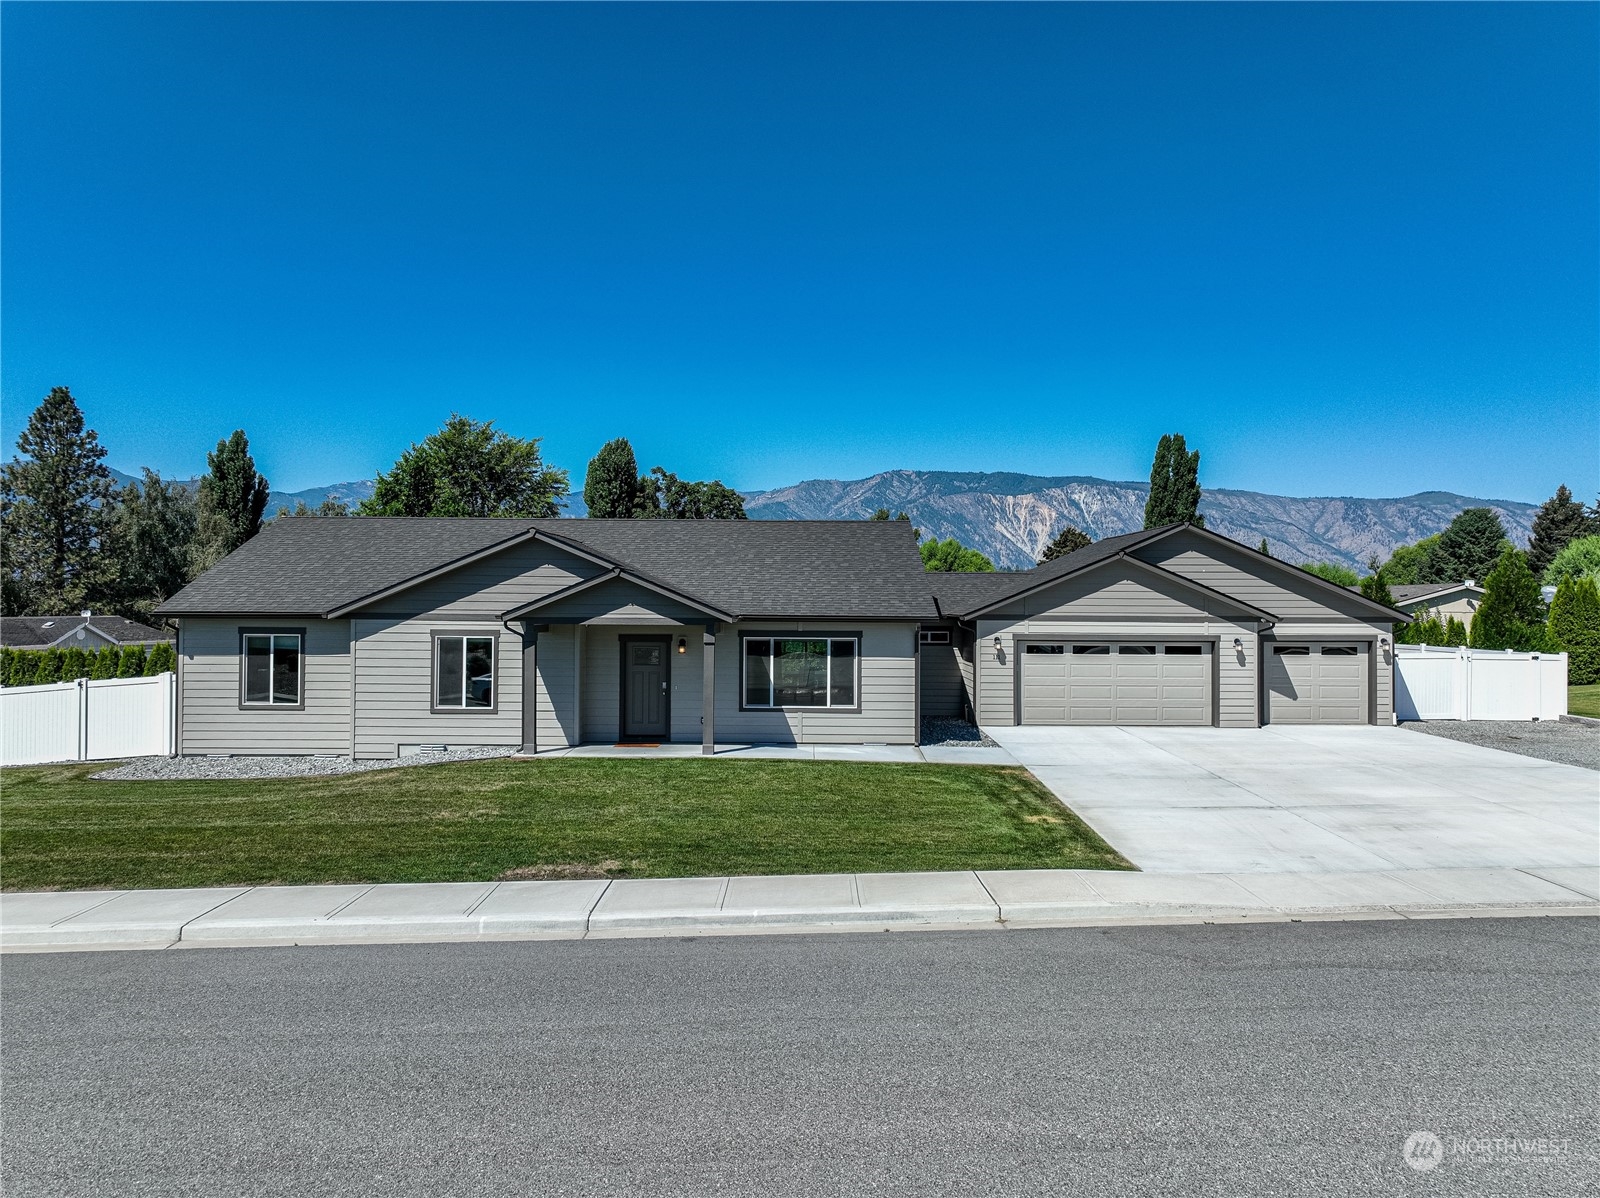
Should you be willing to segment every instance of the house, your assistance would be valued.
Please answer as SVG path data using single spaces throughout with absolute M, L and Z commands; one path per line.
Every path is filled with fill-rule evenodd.
M 181 754 L 323 753 L 382 759 L 428 747 L 501 746 L 536 751 L 588 742 L 788 743 L 918 743 L 923 715 L 975 713 L 981 723 L 1157 723 L 1254 727 L 1266 721 L 1392 723 L 1392 625 L 1404 615 L 1211 532 L 1180 525 L 1110 538 L 1028 572 L 976 575 L 925 574 L 910 525 L 901 521 L 736 521 L 354 518 L 277 521 L 161 607 L 178 625 L 178 743 Z
M 1453 616 L 1469 627 L 1486 591 L 1471 578 L 1459 583 L 1433 583 L 1394 585 L 1389 588 L 1396 607 L 1410 615 L 1419 617 L 1434 613 L 1442 622 Z
M 119 616 L 97 615 L 88 610 L 71 616 L 0 616 L 0 647 L 12 649 L 38 649 L 74 647 L 92 651 L 109 646 L 151 646 L 172 642 L 172 634 Z

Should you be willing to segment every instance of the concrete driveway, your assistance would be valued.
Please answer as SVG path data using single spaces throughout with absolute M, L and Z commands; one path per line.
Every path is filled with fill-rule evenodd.
M 1600 773 L 1387 727 L 1274 727 L 1258 729 L 988 727 L 986 731 L 1137 866 L 1149 871 L 1288 872 L 1595 866 L 1600 855 Z

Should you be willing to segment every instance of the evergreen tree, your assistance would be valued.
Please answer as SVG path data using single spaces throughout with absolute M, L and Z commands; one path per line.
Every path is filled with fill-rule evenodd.
M 1551 604 L 1548 625 L 1554 648 L 1569 653 L 1568 682 L 1572 685 L 1586 685 L 1600 682 L 1600 588 L 1591 577 L 1563 579 Z
M 34 685 L 54 683 L 62 680 L 63 650 L 52 647 L 42 651 L 39 655 Z
M 932 538 L 922 542 L 919 548 L 926 571 L 939 572 L 994 572 L 993 563 L 979 551 L 965 547 L 954 537 L 941 541 Z
M 221 560 L 259 532 L 270 492 L 267 481 L 256 470 L 245 433 L 236 429 L 227 439 L 218 442 L 216 450 L 208 455 L 209 472 L 200 480 L 197 503 L 197 528 L 190 570 L 196 574 Z
M 304 499 L 297 499 L 294 508 L 280 508 L 273 519 L 312 517 L 346 517 L 352 514 L 348 504 L 333 496 L 327 496 L 315 509 L 308 506 Z
M 1587 518 L 1582 504 L 1574 500 L 1569 489 L 1564 484 L 1559 486 L 1554 496 L 1543 504 L 1533 520 L 1532 535 L 1527 553 L 1529 569 L 1537 577 L 1541 577 L 1559 552 L 1570 542 L 1585 535 L 1587 528 Z
M 146 676 L 176 671 L 176 655 L 174 645 L 169 642 L 164 642 L 153 647 L 150 652 L 145 669 Z
M 120 650 L 113 646 L 104 646 L 95 653 L 90 678 L 97 680 L 102 680 L 116 677 L 120 668 L 121 654 Z
M 6 682 L 7 687 L 19 687 L 33 685 L 38 663 L 38 654 L 24 651 L 14 651 L 11 657 Z
M 1147 529 L 1175 523 L 1188 523 L 1204 528 L 1204 518 L 1197 512 L 1202 492 L 1198 482 L 1199 451 L 1188 452 L 1183 434 L 1170 434 L 1161 436 L 1154 456 L 1143 526 Z
M 63 653 L 60 677 L 68 680 L 86 677 L 89 663 L 88 655 L 83 648 L 74 646 L 66 649 Z
M 1394 607 L 1394 600 L 1385 578 L 1381 567 L 1360 581 L 1360 592 L 1367 598 L 1390 607 Z
M 634 452 L 627 438 L 618 438 L 607 442 L 588 464 L 583 489 L 583 496 L 590 518 L 629 518 L 636 515 L 640 498 L 640 477 Z
M 1538 583 L 1528 568 L 1525 555 L 1508 544 L 1485 581 L 1485 595 L 1472 619 L 1468 635 L 1469 645 L 1474 648 L 1532 651 L 1542 649 L 1546 643 L 1544 612 Z
M 55 387 L 30 416 L 16 443 L 20 455 L 0 469 L 0 574 L 6 582 L 0 593 L 6 614 L 57 614 L 78 609 L 96 584 L 96 551 L 108 520 L 114 488 L 96 432 L 86 428 L 83 416 L 68 387 Z
M 1417 614 L 1410 623 L 1397 629 L 1395 633 L 1395 643 L 1439 646 L 1447 643 L 1446 627 L 1440 620 L 1436 611 L 1426 610 Z
M 1559 552 L 1544 572 L 1542 581 L 1547 585 L 1559 585 L 1561 581 L 1571 578 L 1588 577 L 1600 579 L 1600 535 L 1591 535 L 1574 539 Z
M 1043 564 L 1093 544 L 1092 538 L 1074 526 L 1066 525 L 1046 547 L 1039 560 L 1039 564 Z
M 453 413 L 441 429 L 408 449 L 389 472 L 378 475 L 372 497 L 359 506 L 359 515 L 394 516 L 459 516 L 549 518 L 557 516 L 569 488 L 567 471 L 543 465 L 538 438 L 520 438 L 495 430 L 492 422 L 479 422 Z
M 99 597 L 116 613 L 148 623 L 155 608 L 189 582 L 198 522 L 197 504 L 191 492 L 179 482 L 164 482 L 156 473 L 145 468 L 142 483 L 129 484 L 120 494 L 104 543 L 109 573 L 99 589 Z
M 1468 632 L 1466 627 L 1460 619 L 1454 616 L 1450 616 L 1445 627 L 1444 645 L 1451 647 L 1465 647 L 1468 643 Z
M 122 648 L 116 676 L 120 678 L 136 678 L 144 675 L 147 656 L 143 646 L 127 646 Z
M 1258 547 L 1258 551 L 1265 556 L 1272 557 L 1267 538 L 1263 537 Z
M 1494 569 L 1509 541 L 1499 517 L 1490 508 L 1468 508 L 1459 513 L 1442 533 L 1429 555 L 1428 568 L 1433 577 L 1421 580 L 1459 583 L 1471 578 L 1481 586 L 1490 572 Z

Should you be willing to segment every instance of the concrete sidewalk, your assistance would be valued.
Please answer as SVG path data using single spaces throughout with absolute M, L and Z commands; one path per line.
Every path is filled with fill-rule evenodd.
M 1591 866 L 1542 869 L 1431 869 L 1329 873 L 1162 873 L 1056 870 L 505 882 L 18 893 L 0 895 L 0 949 L 16 951 L 684 935 L 788 931 L 896 930 L 1308 918 L 1411 918 L 1513 914 L 1600 914 L 1600 878 Z

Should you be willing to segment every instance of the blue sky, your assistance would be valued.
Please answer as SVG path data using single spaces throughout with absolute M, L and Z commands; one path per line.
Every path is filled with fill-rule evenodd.
M 1539 501 L 1563 481 L 1591 497 L 1600 483 L 1597 11 L 1594 5 L 891 5 L 11 5 L 3 6 L 3 423 L 6 445 L 51 384 L 70 384 L 120 468 L 192 474 L 219 437 L 241 425 L 278 490 L 370 476 L 455 409 L 543 441 L 547 457 L 574 475 L 607 437 L 629 435 L 642 462 L 750 489 L 901 467 L 1143 478 L 1159 434 L 1182 430 L 1204 454 L 1204 484 L 1298 494 L 1400 495 L 1427 488 Z

